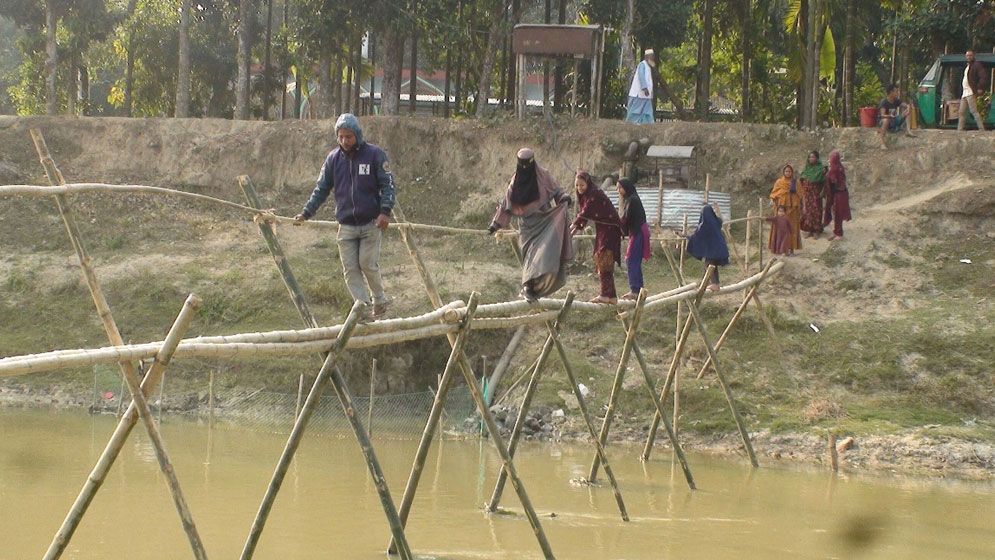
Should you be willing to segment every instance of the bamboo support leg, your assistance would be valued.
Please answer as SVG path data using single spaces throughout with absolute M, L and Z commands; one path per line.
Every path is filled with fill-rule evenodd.
M 687 483 L 691 490 L 696 490 L 696 485 L 694 479 L 675 430 L 668 422 L 664 409 L 664 402 L 657 398 L 654 389 L 648 366 L 637 342 L 633 344 L 633 354 L 641 371 L 643 374 L 645 385 L 654 404 L 656 411 L 657 417 L 661 419 L 664 425 L 674 450 L 674 454 L 680 464 Z
M 139 418 L 138 399 L 134 399 L 126 410 L 63 523 L 43 558 L 47 560 L 58 559 L 63 553 L 96 493 L 100 488 Z M 191 295 L 187 299 L 166 337 L 153 365 L 142 382 L 139 394 L 147 396 L 153 392 L 160 382 L 174 352 L 201 302 L 196 296 Z M 195 531 L 192 519 L 183 517 L 184 528 Z M 195 550 L 195 557 L 206 558 L 202 545 L 199 551 Z
M 752 299 L 758 288 L 765 278 L 770 268 L 777 261 L 771 260 L 762 271 L 760 280 L 748 290 L 746 297 L 737 308 L 729 322 L 719 338 L 715 344 L 715 351 L 718 352 L 721 348 L 724 342 Z M 710 356 L 698 372 L 696 378 L 701 379 L 711 364 Z
M 467 307 L 467 312 L 450 354 L 449 358 L 439 381 L 438 390 L 435 394 L 433 402 L 415 457 L 399 507 L 399 515 L 402 526 L 406 526 L 430 447 L 442 416 L 457 362 L 460 355 L 463 351 L 470 332 L 470 322 L 477 306 L 478 295 L 475 291 L 470 297 Z M 395 553 L 396 549 L 393 538 L 388 547 L 388 553 Z
M 370 377 L 370 386 L 368 406 L 368 416 L 367 428 L 368 434 L 372 439 L 373 425 L 373 416 L 374 408 L 375 388 L 377 368 L 377 363 L 376 359 L 373 359 Z
M 361 449 L 372 477 L 394 539 L 399 544 L 398 549 L 403 560 L 413 558 L 403 529 L 380 466 L 367 432 L 355 412 L 348 387 L 341 372 L 333 360 L 329 363 L 331 353 L 323 354 L 324 365 L 331 365 L 325 378 L 330 380 Z M 310 310 L 271 225 L 260 221 L 258 226 L 266 241 L 270 252 L 299 314 L 307 327 L 317 327 L 317 322 Z M 267 506 L 265 498 L 241 555 L 242 560 L 247 560 L 251 557 L 258 542 L 271 502 Z M 320 371 L 306 400 L 295 420 L 295 431 L 299 425 L 302 433 L 306 424 L 305 411 L 310 401 L 312 408 L 317 406 L 323 384 Z M 261 209 L 261 203 L 249 177 L 241 176 L 238 182 L 251 206 Z M 358 320 L 356 304 L 349 317 Z M 280 458 L 289 464 L 293 451 L 290 457 Z M 344 323 L 339 335 L 346 330 Z M 278 484 L 275 491 L 280 490 Z
M 739 411 L 730 387 L 723 373 L 716 355 L 716 351 L 710 340 L 709 335 L 698 311 L 697 303 L 689 301 L 688 310 L 698 331 L 720 383 L 751 462 L 755 468 L 759 466 L 747 429 Z M 673 256 L 667 247 L 666 254 L 678 282 L 683 280 L 675 264 Z
M 552 352 L 554 344 L 553 335 L 549 334 L 542 348 L 539 356 L 533 368 L 532 373 L 520 406 L 516 420 L 508 441 L 508 453 L 510 457 L 514 457 L 523 428 L 546 363 Z M 496 512 L 507 480 L 507 475 L 503 470 L 498 476 L 491 498 L 486 509 L 491 512 Z M 574 296 L 572 292 L 568 294 L 555 325 L 560 325 L 569 309 Z
M 351 311 L 346 319 L 333 347 L 327 354 L 295 423 L 253 523 L 240 558 L 246 560 L 252 558 L 275 499 L 279 492 L 288 469 L 300 444 L 309 421 L 318 403 L 318 395 L 324 388 L 327 382 L 331 381 L 341 401 L 347 417 L 352 424 L 368 461 L 374 482 L 377 487 L 393 533 L 400 543 L 401 557 L 405 559 L 412 559 L 400 523 L 379 465 L 369 459 L 372 455 L 372 448 L 360 423 L 353 407 L 341 375 L 335 365 L 362 314 L 364 306 L 363 302 L 355 302 Z
M 464 352 L 460 352 L 458 365 L 493 443 L 501 457 L 503 464 L 503 470 L 507 471 L 540 547 L 546 559 L 554 558 L 553 552 L 524 486 L 519 477 L 489 408 L 480 393 L 472 367 Z M 442 301 L 433 279 L 420 255 L 416 242 L 410 232 L 410 228 L 402 227 L 400 231 L 401 237 L 417 270 L 421 277 L 427 296 L 435 308 L 442 307 Z M 392 212 L 400 220 L 404 220 L 403 212 L 397 203 Z M 447 337 L 451 346 L 455 345 L 455 336 L 450 332 Z
M 746 274 L 749 275 L 750 265 L 751 236 L 752 230 L 753 214 L 753 210 L 748 210 L 747 215 L 744 249 L 744 260 L 746 268 Z
M 503 468 L 507 473 L 518 496 L 523 509 L 537 539 L 545 559 L 550 560 L 555 558 L 550 545 L 529 497 L 514 465 L 513 460 L 506 449 L 498 428 L 490 411 L 485 402 L 473 375 L 471 366 L 465 354 L 461 354 L 460 359 L 461 370 L 478 410 L 484 421 L 489 434 L 502 460 Z
M 194 555 L 197 559 L 206 559 L 207 555 L 182 492 L 178 479 L 144 393 L 134 363 L 122 361 L 119 365 L 124 380 L 128 387 L 139 416 L 145 425 L 159 465 L 164 475 Z M 107 337 L 112 345 L 125 345 L 82 242 L 82 236 L 67 197 L 61 194 L 54 197 L 71 243 L 78 258 L 81 270 Z M 52 186 L 63 185 L 67 182 L 51 156 L 43 136 L 38 129 L 31 129 L 30 133 L 40 160 Z M 57 558 L 61 556 L 78 524 L 78 520 L 68 526 L 62 526 L 45 558 Z M 91 497 L 84 503 L 89 504 Z M 85 511 L 84 507 L 79 519 Z M 115 454 L 111 461 L 117 458 Z
M 608 460 L 604 447 L 600 442 L 584 396 L 581 391 L 566 351 L 559 337 L 558 326 L 552 323 L 547 323 L 547 328 L 557 350 L 560 360 L 572 389 L 576 398 L 587 428 L 612 488 L 615 499 L 623 521 L 629 522 L 629 517 L 616 478 Z M 572 301 L 573 293 L 567 295 L 567 302 Z M 565 307 L 570 304 L 566 302 Z
M 632 348 L 634 344 L 647 294 L 645 288 L 640 290 L 634 311 L 632 315 L 615 376 L 606 412 L 599 435 L 598 440 L 602 446 L 606 446 L 616 406 L 621 393 L 624 378 Z M 600 457 L 594 456 L 587 481 L 592 482 L 596 480 L 600 463 Z
M 675 347 L 675 349 L 659 400 L 661 405 L 667 402 L 686 344 L 690 334 L 692 318 L 690 314 L 686 319 Z M 658 410 L 655 415 L 650 427 L 642 455 L 642 461 L 648 461 L 654 445 L 656 434 L 664 414 L 662 410 Z M 700 301 L 710 280 L 712 267 L 708 266 L 699 284 L 695 297 L 692 301 L 696 302 Z

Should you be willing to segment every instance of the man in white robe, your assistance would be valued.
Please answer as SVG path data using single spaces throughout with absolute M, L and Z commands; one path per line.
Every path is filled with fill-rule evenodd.
M 653 102 L 653 83 L 651 69 L 656 63 L 655 52 L 651 49 L 647 49 L 644 54 L 644 58 L 637 67 L 633 77 L 628 95 L 628 100 L 626 121 L 637 124 L 654 123 Z

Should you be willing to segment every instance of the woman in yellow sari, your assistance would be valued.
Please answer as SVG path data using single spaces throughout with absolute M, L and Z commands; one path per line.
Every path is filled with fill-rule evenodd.
M 792 226 L 791 245 L 791 251 L 798 251 L 801 247 L 801 236 L 800 231 L 802 211 L 802 198 L 797 188 L 797 181 L 794 177 L 794 169 L 789 163 L 782 168 L 782 176 L 775 182 L 770 197 L 773 209 L 783 206 L 786 211 L 786 215 Z M 771 236 L 775 235 L 772 228 Z

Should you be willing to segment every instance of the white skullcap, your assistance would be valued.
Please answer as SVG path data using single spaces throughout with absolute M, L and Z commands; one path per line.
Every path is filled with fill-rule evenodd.
M 530 160 L 534 158 L 534 151 L 530 148 L 521 148 L 517 153 L 518 159 L 523 160 Z
M 646 55 L 655 54 L 653 49 L 647 49 L 644 51 L 644 55 Z

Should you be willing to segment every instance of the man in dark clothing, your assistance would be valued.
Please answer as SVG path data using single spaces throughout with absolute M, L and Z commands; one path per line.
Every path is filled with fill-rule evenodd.
M 988 72 L 983 64 L 975 60 L 975 53 L 967 50 L 966 55 L 967 64 L 962 81 L 962 96 L 959 106 L 958 132 L 965 129 L 967 110 L 971 111 L 979 130 L 985 130 L 982 118 L 977 107 L 977 96 L 987 88 Z
M 915 136 L 910 132 L 909 116 L 911 109 L 910 105 L 902 101 L 899 95 L 898 85 L 894 84 L 890 84 L 887 88 L 886 93 L 886 98 L 879 103 L 878 108 L 879 127 L 878 132 L 883 146 L 887 147 L 884 135 L 888 132 L 897 132 L 903 129 L 905 130 L 905 135 L 911 137 Z
M 372 290 L 373 316 L 376 320 L 387 313 L 387 299 L 379 269 L 379 261 L 382 233 L 389 225 L 391 212 L 395 202 L 395 188 L 393 176 L 389 171 L 387 154 L 380 148 L 364 141 L 358 118 L 346 112 L 337 119 L 335 129 L 338 146 L 326 158 L 313 191 L 302 212 L 294 218 L 300 224 L 312 217 L 333 192 L 339 226 L 337 241 L 347 286 L 354 300 L 369 303 Z

